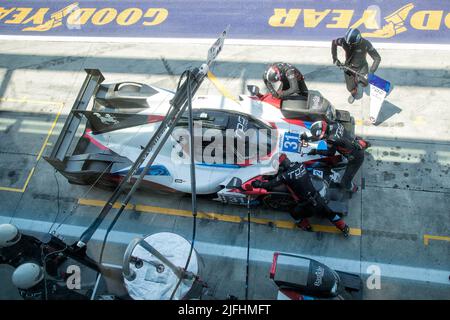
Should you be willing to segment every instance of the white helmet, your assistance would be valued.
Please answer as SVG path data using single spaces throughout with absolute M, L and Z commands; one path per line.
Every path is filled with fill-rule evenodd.
M 41 267 L 35 263 L 24 263 L 16 268 L 12 276 L 12 281 L 15 286 L 20 289 L 28 289 L 36 285 L 43 280 L 44 276 L 44 272 L 42 267 Z
M 0 227 L 0 248 L 7 247 L 11 246 L 17 243 L 21 238 L 21 234 L 17 227 L 11 224 L 1 224 Z

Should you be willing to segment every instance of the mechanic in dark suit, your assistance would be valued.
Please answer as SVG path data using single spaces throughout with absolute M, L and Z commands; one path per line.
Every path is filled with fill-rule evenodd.
M 347 238 L 350 229 L 341 217 L 329 208 L 325 201 L 313 186 L 310 175 L 302 163 L 295 162 L 291 162 L 285 154 L 281 154 L 279 158 L 279 171 L 275 176 L 271 177 L 269 181 L 265 182 L 257 180 L 252 182 L 253 188 L 263 188 L 269 190 L 277 185 L 285 184 L 294 197 L 296 197 L 297 203 L 293 210 L 290 213 L 295 220 L 298 227 L 306 231 L 313 231 L 308 219 L 316 214 L 324 214 Z
M 288 63 L 279 62 L 268 66 L 264 73 L 263 78 L 265 84 L 269 91 L 273 96 L 281 99 L 285 99 L 291 96 L 298 95 L 306 97 L 308 96 L 308 89 L 305 83 L 304 78 L 302 74 L 297 68 L 292 65 Z
M 314 149 L 309 152 L 308 155 L 314 155 L 333 156 L 337 151 L 345 157 L 347 158 L 348 162 L 346 169 L 339 185 L 342 188 L 349 192 L 357 192 L 358 188 L 352 181 L 355 175 L 361 166 L 364 160 L 364 150 L 371 146 L 369 143 L 361 139 L 359 139 L 345 129 L 343 125 L 337 122 L 329 123 L 325 121 L 316 121 L 311 125 L 310 130 L 313 140 L 326 140 L 327 144 L 327 150 L 320 150 Z M 309 139 L 304 135 L 302 135 L 302 139 Z
M 355 28 L 350 28 L 344 37 L 333 40 L 331 49 L 332 53 L 333 63 L 339 66 L 344 65 L 361 74 L 366 75 L 369 73 L 375 73 L 381 61 L 381 58 L 379 54 L 370 42 L 362 37 L 360 31 Z M 358 84 L 361 83 L 364 87 L 368 85 L 367 79 L 354 74 L 350 71 L 344 71 L 344 73 L 347 89 L 351 94 L 348 99 L 348 103 L 353 103 L 356 97 Z M 344 64 L 341 63 L 337 57 L 337 49 L 338 45 L 344 49 L 346 59 Z M 369 54 L 373 60 L 373 62 L 369 70 L 366 58 L 367 54 Z

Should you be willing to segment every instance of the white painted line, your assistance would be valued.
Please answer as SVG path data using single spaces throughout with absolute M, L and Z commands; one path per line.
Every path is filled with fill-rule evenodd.
M 373 262 L 312 255 L 303 255 L 321 262 L 336 270 L 353 273 L 366 275 L 368 266 L 376 265 L 380 268 L 382 277 L 433 283 L 438 284 L 449 284 L 449 279 L 450 271 L 414 267 Z M 196 241 L 195 248 L 200 254 L 242 260 L 246 260 L 246 252 L 247 248 L 243 247 L 224 245 L 206 242 Z M 50 228 L 52 223 L 45 221 L 34 220 L 18 218 L 14 218 L 12 222 L 20 229 L 26 232 L 47 232 Z M 144 235 L 142 234 L 118 231 L 111 231 L 108 240 L 113 243 L 127 245 L 133 238 Z M 269 250 L 252 248 L 250 251 L 250 260 L 254 262 L 272 263 L 273 253 L 275 251 Z M 64 237 L 73 237 L 78 238 L 86 228 L 84 227 L 64 224 L 58 229 L 58 233 Z M 97 241 L 102 241 L 106 230 L 100 228 L 94 235 L 92 240 Z M 0 223 L 9 223 L 10 218 L 1 216 Z M 117 265 L 104 263 L 108 266 L 115 268 L 120 268 Z M 299 253 L 290 253 L 293 254 L 302 255 Z M 295 260 L 292 265 L 296 265 Z
M 36 36 L 14 35 L 0 35 L 0 40 L 42 41 L 85 42 L 128 43 L 162 43 L 181 44 L 179 43 L 204 44 L 211 45 L 217 39 L 209 38 L 154 38 L 132 37 L 104 37 L 50 36 Z M 325 47 L 330 48 L 332 39 L 328 41 L 307 41 L 285 40 L 234 39 L 226 39 L 226 43 L 232 45 L 244 45 L 267 46 L 283 46 L 306 47 Z M 403 43 L 391 43 L 375 42 L 376 49 L 394 49 L 417 50 L 439 50 L 450 51 L 450 45 L 446 44 Z

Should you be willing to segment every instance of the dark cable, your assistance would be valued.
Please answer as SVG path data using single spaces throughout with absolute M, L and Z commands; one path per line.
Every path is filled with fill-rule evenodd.
M 57 213 L 53 222 L 49 229 L 48 233 L 51 233 L 51 231 L 57 220 L 60 214 L 60 189 L 59 182 L 57 176 L 57 171 L 55 168 L 54 173 L 54 175 L 57 187 Z
M 47 278 L 47 270 L 46 265 L 48 257 L 54 254 L 60 253 L 65 251 L 68 247 L 66 244 L 65 247 L 63 249 L 48 253 L 48 254 L 44 256 L 44 246 L 41 247 L 41 261 L 43 266 L 44 282 L 44 286 L 45 300 L 48 300 Z
M 110 162 L 108 165 L 98 177 L 94 183 L 90 185 L 89 190 L 88 188 L 87 192 L 82 195 L 83 198 L 87 196 L 89 193 L 97 184 L 101 179 L 105 173 L 109 170 L 113 163 L 114 162 Z M 62 221 L 59 223 L 54 232 L 56 232 L 64 223 L 70 216 L 72 216 L 75 211 L 79 206 L 79 204 L 77 201 L 72 207 L 68 214 L 64 217 Z

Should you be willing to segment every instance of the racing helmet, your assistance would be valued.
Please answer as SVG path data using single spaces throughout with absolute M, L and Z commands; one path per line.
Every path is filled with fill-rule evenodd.
M 15 286 L 20 289 L 25 289 L 23 290 L 29 289 L 36 285 L 43 280 L 44 276 L 44 272 L 43 268 L 35 263 L 24 263 L 17 267 L 13 273 L 12 277 L 12 281 Z
M 0 227 L 0 248 L 9 247 L 15 244 L 20 241 L 21 237 L 21 234 L 17 227 L 11 224 L 1 224 Z
M 326 122 L 326 121 L 321 120 L 323 121 L 317 121 L 311 124 L 310 131 L 313 139 L 318 140 L 319 140 L 323 139 L 326 134 L 327 128 L 328 126 Z
M 348 29 L 345 35 L 345 42 L 350 45 L 354 45 L 359 43 L 360 42 L 362 37 L 360 31 L 356 28 L 351 28 L 349 29 Z
M 289 168 L 291 164 L 291 162 L 285 153 L 281 153 L 279 157 L 279 167 L 283 170 L 285 170 Z
M 275 91 L 279 91 L 282 87 L 281 74 L 280 70 L 277 66 L 273 65 L 272 65 L 265 71 L 264 76 L 264 80 L 270 83 Z

